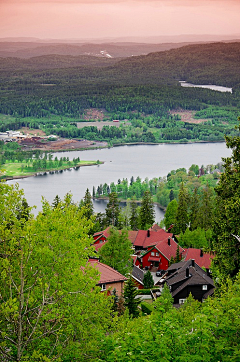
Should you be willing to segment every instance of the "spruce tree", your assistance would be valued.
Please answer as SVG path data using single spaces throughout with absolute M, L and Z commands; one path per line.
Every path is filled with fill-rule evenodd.
M 138 293 L 135 283 L 132 277 L 131 277 L 125 282 L 124 289 L 124 304 L 127 309 L 128 307 L 129 313 L 129 315 L 133 317 L 133 318 L 138 317 L 139 313 L 138 305 L 141 303 L 141 298 L 137 297 Z
M 174 231 L 175 234 L 179 234 L 182 232 L 184 233 L 187 228 L 188 224 L 188 196 L 187 191 L 184 187 L 183 183 L 182 182 L 181 187 L 179 193 L 178 209 L 177 209 L 175 222 Z
M 131 212 L 130 219 L 130 224 L 131 230 L 138 230 L 139 218 L 139 216 L 137 210 L 137 206 L 138 208 L 137 204 L 134 199 L 132 199 L 130 205 Z
M 144 276 L 143 281 L 144 287 L 145 289 L 149 289 L 153 287 L 154 286 L 154 282 L 151 272 L 148 270 Z
M 91 215 L 92 217 L 94 213 L 93 203 L 92 200 L 91 195 L 88 188 L 87 189 L 84 197 L 82 207 L 83 205 L 85 209 L 84 214 L 84 216 L 88 219 L 90 219 Z
M 145 191 L 143 196 L 141 205 L 140 210 L 139 216 L 140 220 L 140 225 L 142 229 L 147 229 L 153 225 L 155 221 L 155 215 L 154 206 L 151 194 L 149 191 Z
M 105 209 L 106 215 L 106 221 L 107 225 L 118 226 L 118 220 L 120 211 L 119 210 L 119 203 L 116 192 L 111 192 L 109 195 L 109 201 L 106 207 L 106 211 Z

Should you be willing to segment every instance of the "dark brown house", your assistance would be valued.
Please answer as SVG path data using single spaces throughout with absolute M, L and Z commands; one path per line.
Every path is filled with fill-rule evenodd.
M 189 260 L 170 265 L 168 269 L 168 275 L 164 281 L 168 286 L 174 299 L 174 305 L 180 305 L 184 303 L 186 299 L 189 295 L 191 293 L 195 299 L 202 302 L 206 298 L 214 293 L 215 286 L 213 281 L 201 267 L 193 260 Z

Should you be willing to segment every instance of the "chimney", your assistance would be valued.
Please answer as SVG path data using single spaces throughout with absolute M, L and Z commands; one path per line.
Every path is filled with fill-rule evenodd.
M 186 278 L 189 278 L 189 268 L 186 268 Z
M 195 261 L 196 260 L 192 259 L 192 266 L 194 269 L 195 265 Z
M 170 246 L 171 245 L 170 238 L 169 236 L 168 241 L 168 245 Z
M 147 237 L 150 237 L 150 230 L 148 228 L 147 233 Z
M 200 249 L 200 257 L 203 257 L 203 251 L 204 250 Z

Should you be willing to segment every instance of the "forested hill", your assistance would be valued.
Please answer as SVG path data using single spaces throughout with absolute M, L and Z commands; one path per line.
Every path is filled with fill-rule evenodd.
M 0 95 L 0 113 L 23 116 L 33 116 L 42 117 L 50 114 L 67 115 L 79 118 L 86 108 L 102 108 L 110 112 L 128 112 L 137 111 L 161 116 L 171 109 L 181 108 L 198 110 L 206 107 L 210 104 L 221 106 L 231 106 L 240 107 L 240 43 L 218 43 L 186 46 L 181 48 L 147 55 L 128 58 L 118 61 L 104 58 L 83 56 L 76 57 L 51 55 L 26 59 L 9 58 L 0 60 L 0 80 L 1 84 Z M 188 88 L 183 89 L 179 84 L 179 80 L 184 80 L 196 83 L 207 84 L 225 85 L 233 88 L 233 94 L 216 92 L 204 89 Z
M 234 43 L 220 43 L 193 45 L 184 46 L 178 49 L 174 49 L 163 52 L 151 53 L 145 56 L 141 56 L 130 59 L 128 58 L 121 61 L 115 65 L 115 69 L 120 73 L 131 72 L 133 78 L 139 75 L 143 77 L 146 82 L 148 77 L 153 82 L 153 77 L 156 76 L 156 81 L 163 79 L 167 81 L 180 80 L 185 80 L 193 82 L 196 84 L 217 84 L 232 87 L 236 86 L 240 88 L 240 43 L 236 42 Z
M 93 67 L 101 67 L 110 66 L 118 61 L 115 59 L 99 57 L 87 55 L 82 55 L 76 56 L 51 54 L 53 55 L 46 55 L 33 57 L 29 59 L 23 59 L 12 57 L 4 58 L 0 58 L 0 71 L 3 70 L 7 71 L 12 70 L 17 71 L 21 70 L 30 71 L 37 71 L 50 69 L 65 68 L 80 67 L 84 66 Z

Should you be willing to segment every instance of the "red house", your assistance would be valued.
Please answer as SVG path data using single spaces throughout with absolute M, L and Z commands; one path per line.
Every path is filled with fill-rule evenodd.
M 170 237 L 159 242 L 155 245 L 149 245 L 147 250 L 144 254 L 139 256 L 138 259 L 140 259 L 141 266 L 145 269 L 149 269 L 153 271 L 162 270 L 167 270 L 169 266 L 169 264 L 171 257 L 175 258 L 176 256 L 178 245 L 174 239 Z M 183 254 L 184 250 L 183 248 L 179 246 L 179 253 L 181 259 Z

